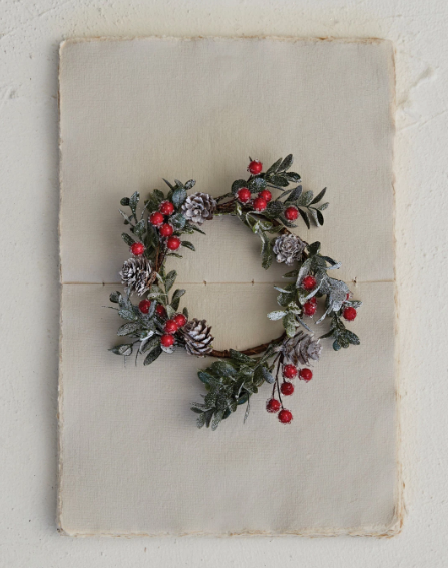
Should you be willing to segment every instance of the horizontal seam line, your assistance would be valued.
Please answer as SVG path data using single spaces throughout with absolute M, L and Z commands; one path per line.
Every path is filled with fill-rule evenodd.
M 178 281 L 177 284 L 224 284 L 264 284 L 268 285 L 277 284 L 283 280 L 257 282 L 252 280 L 253 281 L 213 281 L 203 280 L 201 281 Z M 65 281 L 60 283 L 63 285 L 67 284 L 70 285 L 80 284 L 83 285 L 113 285 L 122 286 L 122 282 L 114 282 L 82 281 Z M 345 282 L 358 284 L 365 283 L 388 283 L 386 282 L 394 283 L 396 279 L 372 280 L 356 280 L 352 279 Z

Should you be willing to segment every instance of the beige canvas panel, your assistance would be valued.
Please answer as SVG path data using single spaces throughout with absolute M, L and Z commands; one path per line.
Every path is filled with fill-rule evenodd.
M 262 159 L 267 165 L 290 152 L 295 155 L 294 169 L 302 175 L 304 188 L 318 192 L 327 185 L 329 207 L 324 228 L 308 232 L 302 222 L 298 231 L 305 240 L 322 240 L 326 253 L 343 262 L 342 279 L 385 280 L 393 279 L 392 194 L 392 148 L 393 50 L 388 41 L 345 42 L 341 41 L 244 39 L 204 39 L 190 40 L 149 38 L 130 41 L 92 41 L 70 42 L 63 45 L 60 71 L 62 214 L 61 222 L 62 282 L 116 282 L 118 261 L 125 253 L 119 237 L 119 198 L 139 190 L 143 197 L 148 190 L 165 186 L 161 178 L 197 179 L 196 189 L 216 196 L 229 191 L 233 180 L 247 176 L 248 155 Z M 210 257 L 201 253 L 193 263 L 182 263 L 182 278 L 186 281 L 276 281 L 281 269 L 266 271 L 261 268 L 258 255 L 247 254 L 252 239 L 236 229 L 235 235 L 245 243 L 238 248 L 229 233 L 223 244 L 223 231 L 207 226 L 209 247 L 215 254 L 229 247 L 237 262 L 222 270 L 210 273 Z
M 196 375 L 197 369 L 207 365 L 207 361 L 187 356 L 183 351 L 160 358 L 151 367 L 135 366 L 132 358 L 124 368 L 122 360 L 106 350 L 120 340 L 114 335 L 120 320 L 114 311 L 104 308 L 113 285 L 64 285 L 63 302 L 61 386 L 62 395 L 60 525 L 70 535 L 109 534 L 186 534 L 197 533 L 326 534 L 349 533 L 382 534 L 397 528 L 400 510 L 396 448 L 396 406 L 393 327 L 393 283 L 368 283 L 357 286 L 356 294 L 368 300 L 351 328 L 362 337 L 362 345 L 338 353 L 326 348 L 309 384 L 296 380 L 296 392 L 287 402 L 296 417 L 290 426 L 282 425 L 264 409 L 271 387 L 265 384 L 252 399 L 251 414 L 243 426 L 244 406 L 214 431 L 194 428 L 195 416 L 189 409 L 190 402 L 199 401 L 204 389 Z M 200 313 L 213 322 L 218 347 L 247 347 L 249 336 L 260 342 L 275 336 L 275 324 L 265 323 L 261 315 L 272 308 L 274 292 L 266 294 L 266 285 L 188 284 L 185 301 L 193 313 Z M 218 303 L 231 295 L 232 314 Z

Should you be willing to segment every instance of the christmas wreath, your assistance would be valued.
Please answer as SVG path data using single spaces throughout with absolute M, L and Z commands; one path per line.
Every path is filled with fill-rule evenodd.
M 353 321 L 362 302 L 353 300 L 346 283 L 331 276 L 327 273 L 340 267 L 340 263 L 321 253 L 319 241 L 309 244 L 288 230 L 297 226 L 294 222 L 300 218 L 309 229 L 312 221 L 317 227 L 324 224 L 323 212 L 329 204 L 323 201 L 326 187 L 315 198 L 312 191 L 303 191 L 299 174 L 289 171 L 294 157 L 289 155 L 284 159 L 280 159 L 264 172 L 261 161 L 250 159 L 248 179 L 238 179 L 232 185 L 231 191 L 217 198 L 201 192 L 187 194 L 195 185 L 195 180 L 166 182 L 169 189 L 167 194 L 157 189 L 153 190 L 138 214 L 139 192 L 121 199 L 121 206 L 129 208 L 129 213 L 119 210 L 130 233 L 121 234 L 132 256 L 124 262 L 120 274 L 125 291 L 112 293 L 109 298 L 124 321 L 116 334 L 129 339 L 109 350 L 127 359 L 135 352 L 135 362 L 142 355 L 144 365 L 150 365 L 162 354 L 171 355 L 176 348 L 184 349 L 189 355 L 213 357 L 219 359 L 197 373 L 206 390 L 203 402 L 193 404 L 192 409 L 197 415 L 197 427 L 210 426 L 213 430 L 243 404 L 247 405 L 244 421 L 248 418 L 251 398 L 265 382 L 273 387 L 266 406 L 268 413 L 278 413 L 278 420 L 284 424 L 290 424 L 294 416 L 284 405 L 283 398 L 294 394 L 295 386 L 291 381 L 297 377 L 307 383 L 313 378 L 312 364 L 320 359 L 322 348 L 321 339 L 332 337 L 334 351 L 360 344 L 359 337 L 347 328 L 342 320 Z M 213 349 L 211 327 L 206 321 L 190 317 L 187 308 L 179 311 L 180 298 L 186 293 L 183 289 L 172 290 L 177 274 L 175 270 L 166 271 L 165 262 L 171 256 L 182 258 L 178 251 L 183 247 L 195 251 L 194 245 L 183 237 L 196 232 L 205 234 L 201 228 L 205 222 L 222 215 L 233 215 L 261 239 L 262 266 L 268 270 L 274 259 L 293 268 L 284 275 L 287 283 L 276 287 L 280 309 L 266 315 L 270 320 L 283 320 L 284 333 L 270 342 L 242 351 L 231 350 L 219 351 Z M 314 318 L 320 303 L 323 311 L 316 324 L 330 318 L 330 330 L 316 339 L 305 319 Z M 131 297 L 139 297 L 139 303 L 133 303 Z

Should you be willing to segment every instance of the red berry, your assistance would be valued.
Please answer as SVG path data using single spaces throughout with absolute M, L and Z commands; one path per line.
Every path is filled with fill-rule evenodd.
M 316 304 L 310 301 L 309 301 L 304 304 L 303 309 L 305 315 L 309 316 L 313 316 L 315 313 L 317 308 Z
M 174 206 L 171 202 L 167 201 L 163 201 L 160 205 L 159 207 L 159 211 L 164 215 L 171 215 L 174 211 Z
M 287 220 L 292 221 L 296 220 L 298 217 L 298 210 L 296 207 L 290 206 L 292 207 L 288 207 L 285 211 L 284 214 Z
M 289 396 L 293 394 L 294 392 L 294 387 L 292 383 L 288 382 L 283 382 L 280 388 L 282 394 L 286 396 Z
M 259 197 L 254 200 L 254 204 L 253 205 L 255 210 L 258 211 L 263 211 L 266 209 L 267 205 L 267 204 L 266 200 L 261 197 Z
M 279 401 L 273 398 L 267 401 L 266 410 L 271 413 L 275 413 L 279 411 L 281 407 L 281 405 Z
M 171 347 L 174 343 L 174 337 L 171 335 L 165 334 L 167 335 L 162 335 L 161 340 L 161 345 L 165 347 Z
M 352 321 L 356 318 L 357 314 L 357 312 L 355 308 L 351 307 L 348 307 L 344 309 L 343 314 L 344 319 L 345 319 L 348 321 Z
M 251 193 L 249 189 L 245 187 L 244 187 L 240 189 L 239 189 L 237 193 L 238 200 L 242 203 L 246 203 L 250 201 L 251 197 Z
M 313 373 L 310 369 L 306 368 L 302 369 L 301 369 L 299 373 L 299 377 L 300 379 L 305 381 L 308 382 L 312 379 L 313 375 Z
M 151 303 L 150 301 L 145 299 L 146 300 L 142 300 L 139 304 L 139 309 L 143 314 L 147 314 L 151 305 Z
M 268 203 L 270 202 L 272 198 L 272 194 L 269 190 L 265 189 L 259 193 L 259 197 L 262 198 Z
M 294 365 L 290 364 L 287 364 L 283 369 L 283 375 L 285 378 L 292 379 L 296 377 L 297 373 L 297 369 Z
M 161 236 L 166 237 L 168 237 L 172 235 L 174 231 L 173 226 L 167 223 L 163 223 L 159 230 Z
M 152 225 L 158 227 L 162 225 L 164 221 L 164 219 L 163 215 L 159 212 L 155 212 L 150 216 L 149 220 Z
M 305 277 L 304 277 L 302 281 L 302 287 L 306 290 L 311 290 L 315 288 L 316 284 L 316 280 L 313 276 L 309 275 Z
M 168 249 L 173 250 L 177 250 L 179 247 L 181 243 L 180 239 L 179 238 L 175 236 L 172 236 L 167 239 L 167 245 Z
M 169 334 L 171 334 L 175 333 L 178 329 L 178 327 L 175 321 L 173 320 L 167 320 L 164 327 L 164 331 Z
M 166 316 L 166 312 L 165 307 L 160 304 L 158 304 L 155 309 L 156 314 L 160 317 L 164 317 Z
M 317 299 L 314 295 L 309 301 L 314 304 L 317 304 Z
M 261 172 L 263 168 L 263 164 L 258 160 L 255 160 L 251 161 L 248 167 L 248 171 L 253 175 L 258 175 L 256 174 L 262 173 Z
M 173 319 L 176 324 L 177 324 L 178 328 L 180 328 L 184 326 L 187 322 L 187 318 L 182 314 L 176 314 Z
M 138 256 L 142 255 L 145 249 L 145 248 L 143 244 L 144 243 L 136 242 L 131 245 L 130 249 L 133 255 Z
M 292 422 L 293 416 L 291 412 L 288 410 L 284 409 L 280 411 L 278 417 L 279 421 L 283 424 L 288 424 Z

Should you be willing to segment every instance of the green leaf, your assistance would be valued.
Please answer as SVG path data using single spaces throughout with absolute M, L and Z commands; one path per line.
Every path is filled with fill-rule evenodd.
M 144 353 L 150 351 L 151 351 L 159 345 L 160 345 L 160 336 L 154 336 L 144 344 L 142 348 L 141 347 L 141 352 Z
M 186 220 L 184 216 L 180 213 L 177 213 L 171 217 L 170 218 L 170 224 L 176 229 L 178 229 L 183 230 L 186 225 Z
M 283 275 L 284 278 L 297 278 L 298 272 L 298 270 L 293 270 Z
M 327 202 L 323 204 L 317 208 L 319 211 L 323 211 L 328 208 L 329 204 L 328 202 Z
M 185 316 L 187 319 L 187 320 L 189 319 L 189 315 L 188 310 L 185 306 L 182 311 L 182 312 Z
M 199 379 L 205 384 L 209 384 L 215 380 L 214 377 L 203 371 L 198 371 L 198 373 L 197 374 Z
M 142 238 L 142 236 L 146 231 L 146 223 L 144 219 L 142 219 L 135 225 L 134 229 L 134 233 L 140 238 Z
M 282 162 L 282 158 L 279 158 L 274 164 L 270 166 L 270 167 L 266 172 L 266 176 L 273 174 L 277 171 L 279 167 Z
M 244 422 L 245 424 L 249 416 L 250 410 L 250 396 L 248 400 L 248 401 L 244 418 Z
M 266 209 L 266 214 L 271 217 L 278 217 L 284 211 L 285 207 L 283 203 L 279 201 L 270 201 Z
M 272 384 L 275 382 L 275 378 L 274 377 L 267 368 L 262 366 L 261 368 L 261 372 L 265 381 L 270 384 Z
M 171 304 L 172 305 L 166 305 L 165 307 L 167 314 L 168 318 L 169 318 L 173 317 L 176 312 L 177 308 L 173 305 L 173 301 Z
M 248 187 L 252 193 L 260 192 L 261 191 L 265 189 L 267 185 L 267 183 L 265 179 L 261 177 L 253 177 L 248 183 Z
M 137 205 L 140 197 L 138 192 L 134 192 L 131 197 L 129 201 L 129 205 L 133 213 L 135 214 Z
M 134 321 L 137 320 L 137 316 L 136 315 L 132 310 L 128 309 L 121 309 L 118 313 L 118 314 L 122 319 Z
M 172 256 L 178 258 L 183 258 L 182 255 L 181 255 L 177 253 L 171 252 L 172 253 L 167 253 L 166 256 Z
M 108 350 L 115 354 L 123 356 L 130 356 L 132 353 L 133 349 L 133 345 L 131 344 L 121 344 L 123 345 L 116 346 Z
M 264 269 L 268 269 L 271 265 L 273 260 L 273 249 L 271 241 L 269 239 L 265 238 L 263 241 L 262 248 L 262 266 Z
M 191 225 L 191 229 L 192 227 L 193 231 L 195 231 L 201 234 L 205 235 L 206 233 L 200 229 L 196 226 L 195 225 Z
M 240 180 L 235 180 L 232 185 L 232 190 L 231 188 L 232 194 L 234 194 L 235 195 L 238 191 L 240 189 L 243 187 L 247 187 L 248 183 L 247 181 L 243 179 L 238 179 Z
M 130 199 L 128 197 L 124 197 L 120 200 L 120 204 L 123 206 L 129 206 L 130 202 Z
M 311 191 L 307 191 L 303 193 L 302 193 L 299 200 L 299 205 L 302 206 L 306 206 L 310 205 L 311 202 L 313 197 L 313 192 Z
M 181 241 L 181 244 L 182 246 L 191 250 L 194 251 L 196 250 L 194 246 L 191 242 L 187 241 Z
M 165 288 L 165 292 L 166 290 L 167 294 L 172 287 L 175 281 L 177 276 L 177 272 L 175 270 L 171 270 L 167 275 L 164 282 Z
M 133 246 L 131 245 L 135 243 L 135 241 L 130 235 L 126 233 L 122 233 L 121 236 L 123 240 L 128 246 Z
M 333 344 L 333 348 L 335 351 L 339 351 L 341 348 L 341 347 L 340 343 L 336 340 Z
M 307 215 L 303 210 L 299 208 L 298 211 L 306 225 L 309 230 L 310 228 L 310 223 L 309 219 Z
M 268 176 L 267 177 L 268 181 L 272 184 L 279 187 L 286 187 L 290 184 L 288 180 L 285 176 L 281 175 L 272 175 Z
M 294 155 L 290 154 L 286 156 L 286 157 L 281 163 L 277 171 L 285 171 L 289 169 L 292 166 L 293 162 L 293 156 Z
M 236 372 L 234 366 L 227 362 L 219 360 L 213 363 L 210 367 L 213 373 L 214 373 L 218 376 L 230 377 L 235 376 Z
M 327 190 L 327 188 L 324 188 L 311 202 L 311 204 L 315 204 L 319 202 L 324 196 Z
M 216 430 L 223 417 L 223 410 L 218 410 L 214 415 L 211 421 L 211 427 L 212 431 Z
M 188 180 L 184 185 L 185 190 L 189 190 L 189 189 L 193 188 L 196 183 L 196 181 L 192 179 L 190 180 Z
M 360 345 L 360 340 L 358 336 L 354 333 L 346 329 L 344 335 L 351 344 L 356 345 Z
M 293 183 L 297 183 L 301 180 L 301 176 L 298 173 L 294 172 L 286 172 L 286 174 L 285 175 L 288 180 Z
M 240 363 L 251 365 L 253 365 L 254 364 L 254 360 L 248 356 L 238 351 L 231 349 L 230 348 L 230 352 L 231 358 Z
M 172 196 L 172 201 L 176 208 L 179 208 L 185 200 L 187 196 L 186 190 L 181 187 L 174 190 Z
M 307 250 L 308 250 L 310 256 L 314 256 L 318 254 L 320 250 L 321 244 L 319 241 L 315 241 L 307 246 Z
M 111 293 L 109 298 L 111 303 L 119 303 L 121 296 L 121 294 L 117 291 L 112 293 Z
M 160 345 L 156 345 L 148 354 L 145 359 L 143 364 L 146 366 L 151 364 L 152 363 L 159 357 L 162 352 Z
M 288 336 L 289 337 L 294 337 L 294 336 L 296 332 L 296 319 L 294 314 L 292 313 L 288 313 L 283 319 L 283 324 L 285 329 Z
M 165 194 L 161 191 L 157 189 L 154 189 L 153 192 L 153 194 L 157 200 L 159 202 L 165 199 Z
M 125 336 L 134 333 L 141 328 L 141 327 L 140 323 L 128 323 L 124 324 L 118 329 L 117 334 L 119 336 Z
M 295 188 L 294 188 L 289 196 L 286 200 L 285 203 L 291 203 L 297 201 L 300 197 L 302 193 L 302 186 L 300 185 Z
M 196 421 L 196 424 L 198 428 L 202 428 L 204 426 L 206 419 L 206 413 L 201 413 L 203 414 L 199 415 Z
M 285 311 L 272 311 L 274 312 L 270 312 L 267 316 L 271 321 L 276 321 L 281 319 L 287 315 L 287 312 Z

